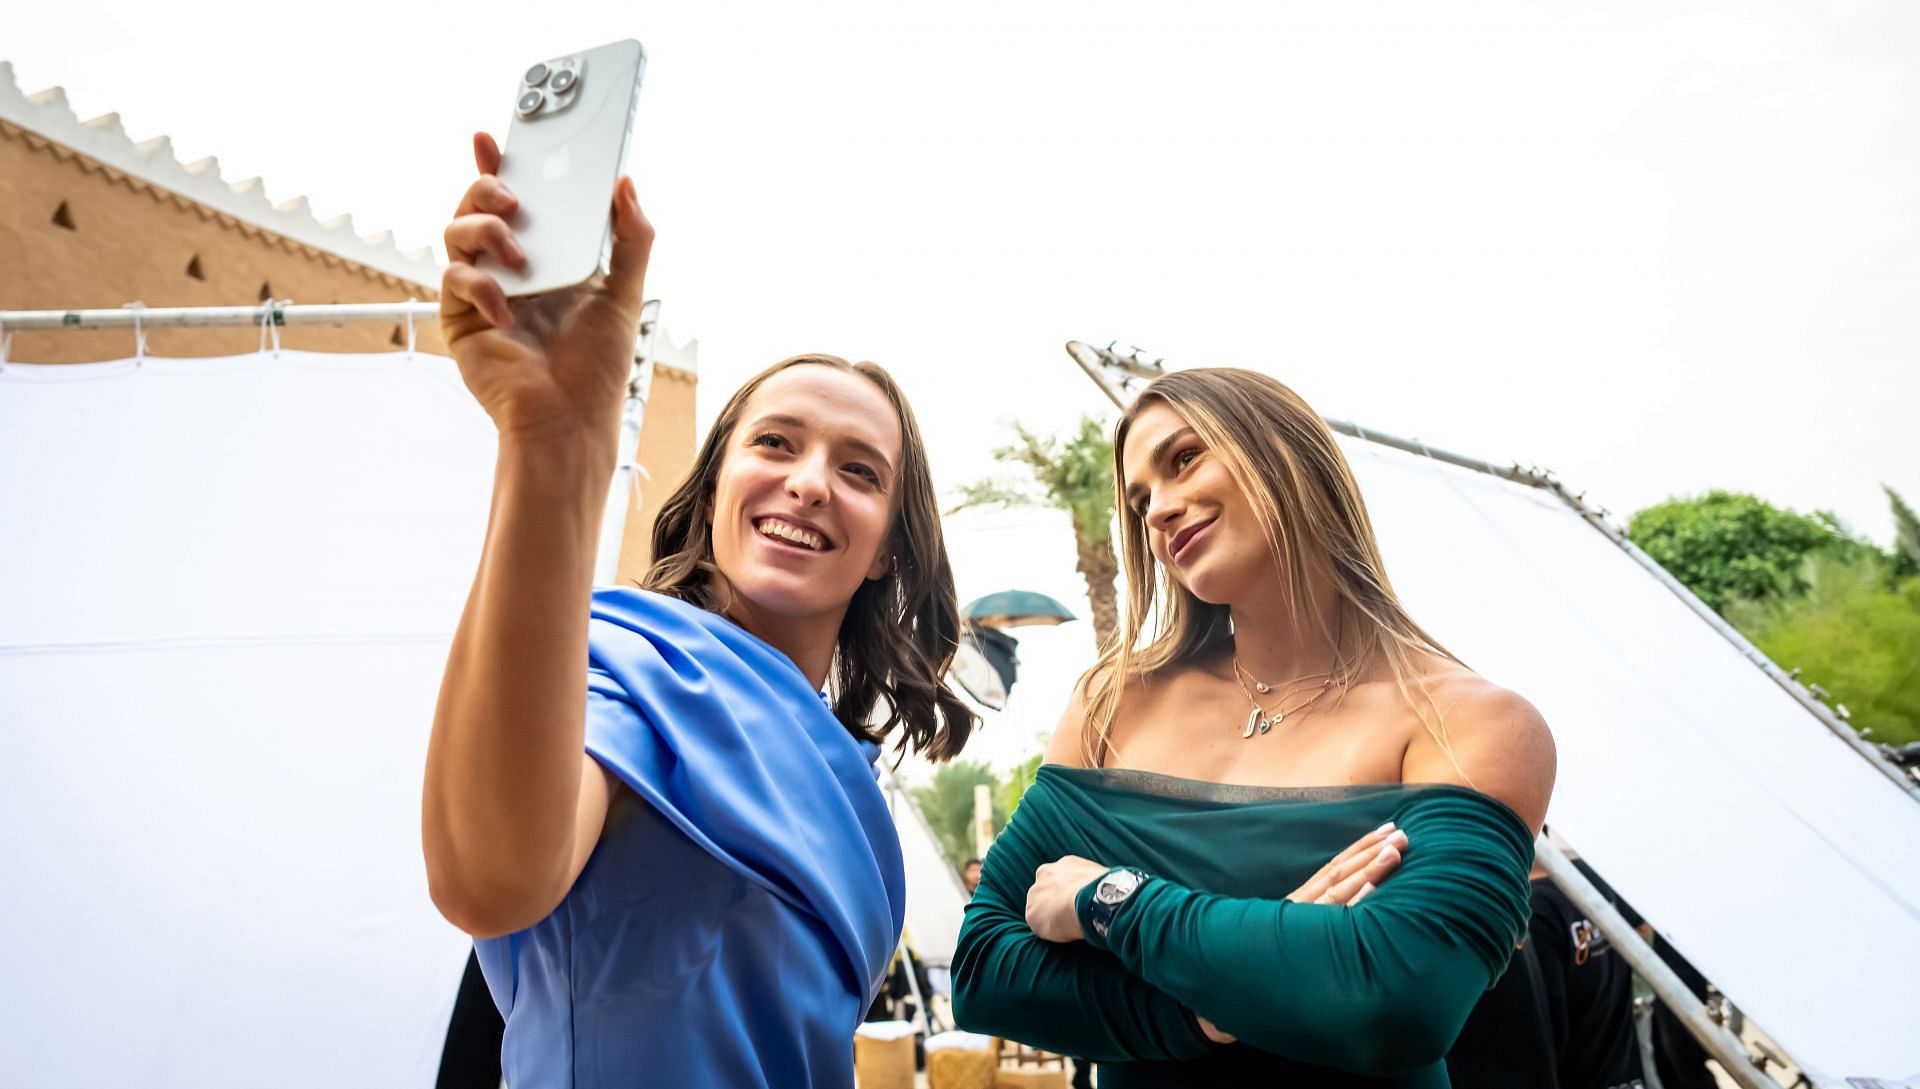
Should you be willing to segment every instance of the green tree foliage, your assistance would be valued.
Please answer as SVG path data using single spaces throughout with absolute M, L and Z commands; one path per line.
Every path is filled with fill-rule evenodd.
M 1890 588 L 1885 562 L 1871 555 L 1827 550 L 1810 553 L 1798 578 L 1806 589 L 1799 596 L 1731 601 L 1725 616 L 1773 661 L 1785 668 L 1801 670 L 1801 680 L 1824 687 L 1833 701 L 1846 706 L 1855 728 L 1871 728 L 1874 741 L 1897 743 L 1920 740 L 1920 578 L 1906 578 Z
M 1715 610 L 1723 610 L 1729 601 L 1740 599 L 1760 601 L 1794 596 L 1808 589 L 1803 574 L 1808 556 L 1827 551 L 1848 559 L 1871 559 L 1880 555 L 1875 548 L 1848 535 L 1831 515 L 1820 513 L 1809 516 L 1778 508 L 1754 496 L 1715 490 L 1699 498 L 1670 500 L 1634 514 L 1628 528 L 1629 538 Z
M 1020 425 L 1013 426 L 1016 442 L 993 451 L 996 460 L 1026 466 L 1041 491 L 1037 496 L 1028 485 L 985 480 L 966 486 L 951 513 L 977 506 L 1049 506 L 1069 512 L 1074 527 L 1078 569 L 1087 585 L 1096 639 L 1104 647 L 1118 630 L 1117 578 L 1119 567 L 1111 539 L 1115 510 L 1112 445 L 1107 425 L 1092 417 L 1084 417 L 1075 433 L 1065 439 L 1042 438 Z
M 1005 813 L 1010 821 L 1026 791 L 1031 786 L 1044 759 L 1044 753 L 1036 753 L 1011 770 L 1006 779 L 999 784 L 995 792 L 995 809 Z
M 1892 575 L 1897 579 L 1920 576 L 1920 519 L 1897 492 L 1889 486 L 1882 485 L 1889 499 L 1896 528 L 1896 535 L 1893 551 Z
M 929 783 L 913 788 L 914 798 L 949 862 L 958 870 L 967 859 L 975 857 L 976 848 L 973 824 L 975 786 L 982 785 L 999 788 L 998 779 L 985 761 L 955 760 L 938 767 Z M 1006 812 L 996 800 L 993 817 L 996 834 L 1005 824 Z

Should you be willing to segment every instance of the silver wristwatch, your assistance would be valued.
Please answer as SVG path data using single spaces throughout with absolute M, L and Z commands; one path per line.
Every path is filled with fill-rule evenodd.
M 1138 889 L 1148 876 L 1142 872 L 1130 869 L 1116 869 L 1101 878 L 1095 888 L 1089 911 L 1091 927 L 1099 937 L 1106 938 L 1114 914 Z

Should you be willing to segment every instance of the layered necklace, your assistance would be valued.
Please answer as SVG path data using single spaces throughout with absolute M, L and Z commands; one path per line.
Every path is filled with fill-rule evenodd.
M 1279 704 L 1270 713 L 1262 706 L 1255 692 L 1265 695 L 1274 691 L 1275 686 L 1261 682 L 1240 666 L 1236 653 L 1233 659 L 1235 677 L 1252 707 L 1241 735 L 1243 739 L 1250 739 L 1256 734 L 1267 734 L 1273 727 L 1283 723 L 1290 715 L 1296 716 L 1306 711 L 1337 686 L 1342 686 L 1340 677 L 1332 672 L 1312 674 L 1296 679 L 1281 694 Z M 1302 701 L 1290 707 L 1285 703 L 1297 693 L 1317 678 L 1320 683 L 1311 686 L 1312 694 Z M 1252 688 L 1248 688 L 1248 681 L 1252 681 Z

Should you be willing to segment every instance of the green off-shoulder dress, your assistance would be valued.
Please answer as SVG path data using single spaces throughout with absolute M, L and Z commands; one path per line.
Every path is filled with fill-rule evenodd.
M 1446 784 L 1399 784 L 1285 789 L 1231 786 L 1134 771 L 1046 765 L 988 855 L 960 935 L 954 966 L 954 1010 L 961 1027 L 1099 1062 L 1101 1089 L 1189 1086 L 1432 1088 L 1449 1086 L 1442 1059 L 1478 998 L 1501 974 L 1528 921 L 1532 835 L 1512 810 L 1482 793 Z M 1116 911 L 1104 939 L 1086 926 L 1086 893 L 1080 896 L 1086 941 L 1056 944 L 1037 939 L 1024 922 L 1025 901 L 1037 867 L 1068 854 L 1144 871 L 1150 878 Z M 1399 870 L 1353 907 L 1288 902 L 1283 898 L 1353 841 L 1390 819 L 1407 833 L 1409 845 Z M 1198 1027 L 1196 1013 L 1240 1040 L 1234 1045 L 1213 1045 Z

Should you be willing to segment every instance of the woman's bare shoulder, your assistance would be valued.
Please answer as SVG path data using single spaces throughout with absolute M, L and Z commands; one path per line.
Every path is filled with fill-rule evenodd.
M 1493 682 L 1456 663 L 1446 662 L 1423 669 L 1423 679 L 1439 720 L 1441 739 L 1423 729 L 1410 744 L 1402 767 L 1405 782 L 1452 782 L 1472 787 L 1507 804 L 1537 832 L 1544 820 L 1556 773 L 1557 757 L 1551 732 L 1539 710 L 1522 695 Z

